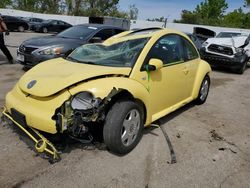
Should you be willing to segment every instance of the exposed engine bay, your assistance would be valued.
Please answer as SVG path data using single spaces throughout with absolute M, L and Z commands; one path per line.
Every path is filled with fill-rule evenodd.
M 112 97 L 113 97 L 123 90 L 113 88 L 109 95 L 103 99 L 96 97 L 91 93 L 86 91 L 79 93 L 73 96 L 61 106 L 56 115 L 57 117 L 57 131 L 60 133 L 64 133 L 68 134 L 71 138 L 81 142 L 82 143 L 90 143 L 94 140 L 90 130 L 94 125 L 103 123 L 105 116 L 106 109 L 111 101 Z

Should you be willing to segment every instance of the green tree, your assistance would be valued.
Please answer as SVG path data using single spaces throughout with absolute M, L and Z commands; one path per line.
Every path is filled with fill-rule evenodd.
M 20 10 L 36 12 L 45 13 L 59 13 L 59 4 L 60 0 L 12 0 L 12 6 L 14 9 L 18 9 Z
M 199 20 L 196 13 L 192 11 L 184 10 L 182 10 L 181 16 L 181 20 L 174 20 L 175 23 L 185 23 L 194 24 L 198 24 L 199 22 Z
M 165 21 L 165 17 L 163 15 L 162 17 L 156 18 L 151 18 L 153 19 L 148 18 L 147 21 L 153 21 L 160 22 L 164 22 Z
M 194 11 L 182 10 L 181 20 L 177 20 L 176 22 L 184 23 L 203 24 L 214 25 L 218 25 L 220 24 L 223 17 L 227 8 L 228 8 L 228 3 L 227 5 L 226 0 L 204 0 L 204 1 L 197 5 Z
M 10 0 L 1 0 L 0 3 L 0 8 L 5 8 L 7 6 L 12 4 L 12 1 Z
M 240 9 L 237 9 L 232 12 L 231 12 L 224 16 L 222 23 L 222 26 L 230 27 L 243 28 L 245 27 L 245 22 L 244 24 L 246 17 L 246 16 L 242 9 L 243 8 L 238 8 Z
M 129 13 L 129 18 L 132 20 L 137 20 L 138 16 L 139 9 L 138 11 L 138 9 L 135 5 L 135 4 L 131 5 L 129 7 L 129 11 L 128 15 Z
M 250 6 L 250 0 L 245 0 L 245 6 Z

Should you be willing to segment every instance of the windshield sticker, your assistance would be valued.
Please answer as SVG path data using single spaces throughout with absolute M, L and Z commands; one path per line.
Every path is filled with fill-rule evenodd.
M 94 27 L 87 27 L 90 29 L 96 30 L 98 28 Z

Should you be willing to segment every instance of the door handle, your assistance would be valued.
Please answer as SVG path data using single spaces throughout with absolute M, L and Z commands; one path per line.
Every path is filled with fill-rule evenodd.
M 182 70 L 185 75 L 187 75 L 189 73 L 189 69 L 185 68 Z

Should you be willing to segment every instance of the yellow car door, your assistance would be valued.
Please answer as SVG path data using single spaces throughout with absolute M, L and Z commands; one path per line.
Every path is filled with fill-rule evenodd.
M 153 119 L 157 119 L 159 115 L 156 114 L 162 114 L 162 112 L 172 108 L 173 106 L 186 100 L 190 95 L 187 89 L 187 82 L 189 74 L 188 66 L 188 62 L 184 62 L 183 47 L 181 41 L 180 35 L 170 34 L 172 35 L 166 35 L 162 37 L 153 45 L 145 59 L 144 66 L 147 67 L 148 62 L 153 59 L 157 59 L 163 61 L 163 67 L 159 69 L 153 71 L 149 71 L 145 67 L 145 72 L 147 72 L 148 76 L 148 81 L 147 85 L 150 95 L 150 103 L 151 111 L 153 115 Z
M 186 88 L 189 96 L 190 95 L 191 95 L 193 90 L 194 84 L 194 83 L 196 76 L 198 68 L 198 66 L 201 60 L 200 59 L 198 52 L 194 46 L 190 41 L 183 37 L 181 37 L 182 42 L 185 65 L 186 65 L 188 73 L 187 74 L 187 84 Z

